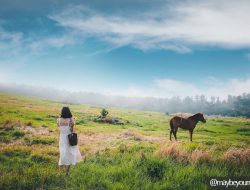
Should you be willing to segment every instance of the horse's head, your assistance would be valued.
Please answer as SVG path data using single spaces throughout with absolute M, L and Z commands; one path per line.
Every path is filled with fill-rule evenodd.
M 202 113 L 198 113 L 197 115 L 198 121 L 200 121 L 204 123 L 206 123 L 206 121 L 203 114 Z

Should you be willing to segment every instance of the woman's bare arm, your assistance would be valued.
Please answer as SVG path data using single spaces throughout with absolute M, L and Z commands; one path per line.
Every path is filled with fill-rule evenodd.
M 73 118 L 71 118 L 70 121 L 70 126 L 73 133 L 73 131 L 75 123 Z

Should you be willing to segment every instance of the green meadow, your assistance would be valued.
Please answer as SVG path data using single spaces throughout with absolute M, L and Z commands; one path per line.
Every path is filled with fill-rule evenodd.
M 109 112 L 108 118 L 118 118 L 122 123 L 118 125 L 97 121 L 98 117 L 102 108 L 88 105 L 72 104 L 10 94 L 0 93 L 0 189 L 84 189 L 93 190 L 118 189 L 122 190 L 147 189 L 163 189 L 209 189 L 209 179 L 218 177 L 233 178 L 246 177 L 250 178 L 250 120 L 242 118 L 223 117 L 207 117 L 207 122 L 198 124 L 194 131 L 193 142 L 189 142 L 189 132 L 181 129 L 177 132 L 178 142 L 169 141 L 169 121 L 172 116 L 167 116 L 163 113 L 132 110 L 109 107 L 105 107 Z M 79 136 L 79 147 L 84 158 L 82 162 L 71 168 L 70 176 L 66 178 L 64 169 L 58 169 L 59 149 L 58 144 L 59 132 L 56 122 L 63 105 L 68 105 L 73 113 L 76 123 L 75 129 Z

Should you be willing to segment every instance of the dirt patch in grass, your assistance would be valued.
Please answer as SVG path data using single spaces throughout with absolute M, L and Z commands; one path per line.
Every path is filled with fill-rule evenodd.
M 155 143 L 161 143 L 169 141 L 166 137 L 153 136 L 149 135 L 145 135 L 139 132 L 134 130 L 129 129 L 124 132 L 123 132 L 121 136 L 123 137 L 121 138 L 128 139 L 132 139 L 136 141 L 145 141 Z
M 89 154 L 95 153 L 99 151 L 105 150 L 107 148 L 112 148 L 112 142 L 118 139 L 119 139 L 119 133 L 93 133 L 87 132 L 89 133 L 83 133 L 79 134 L 78 140 L 78 144 L 79 146 L 84 148 L 86 153 L 91 153 Z
M 130 130 L 124 130 L 123 132 L 105 133 L 96 133 L 91 131 L 87 131 L 79 134 L 79 146 L 84 149 L 85 153 L 94 153 L 105 150 L 114 148 L 119 146 L 119 144 L 115 143 L 121 140 L 125 142 L 131 140 L 142 142 L 160 143 L 169 141 L 166 138 L 162 137 L 153 136 L 149 136 L 143 135 L 143 134 L 133 130 L 128 129 Z
M 124 132 L 123 132 L 122 136 L 125 140 L 126 139 L 130 138 L 136 141 L 141 141 L 146 140 L 145 136 L 140 133 L 136 131 L 130 130 L 130 129 L 128 130 Z

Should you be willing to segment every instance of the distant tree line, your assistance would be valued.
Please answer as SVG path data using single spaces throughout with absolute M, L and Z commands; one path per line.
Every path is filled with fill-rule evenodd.
M 147 111 L 155 111 L 169 113 L 175 113 L 179 112 L 192 113 L 202 112 L 208 115 L 238 116 L 241 116 L 250 118 L 250 94 L 243 94 L 239 96 L 234 96 L 228 95 L 227 99 L 221 101 L 219 97 L 212 97 L 208 98 L 203 95 L 199 95 L 192 97 L 188 96 L 184 98 L 177 97 L 167 98 L 141 97 L 136 97 L 114 96 L 104 95 L 99 93 L 81 92 L 69 92 L 69 91 L 43 87 L 38 87 L 23 85 L 0 85 L 0 92 L 5 92 L 23 95 L 34 96 L 43 98 L 51 100 L 56 100 L 65 103 L 86 104 L 98 106 L 102 106 L 107 107 L 107 106 L 128 108 L 129 109 L 135 109 Z
M 239 96 L 234 96 L 228 95 L 227 99 L 225 100 L 220 100 L 219 97 L 212 97 L 208 100 L 204 95 L 192 97 L 187 97 L 183 99 L 182 99 L 178 97 L 174 97 L 170 99 L 164 99 L 163 104 L 165 108 L 164 112 L 168 113 L 185 112 L 190 113 L 203 112 L 208 115 L 213 115 L 234 116 L 241 116 L 250 118 L 250 94 L 243 94 Z

